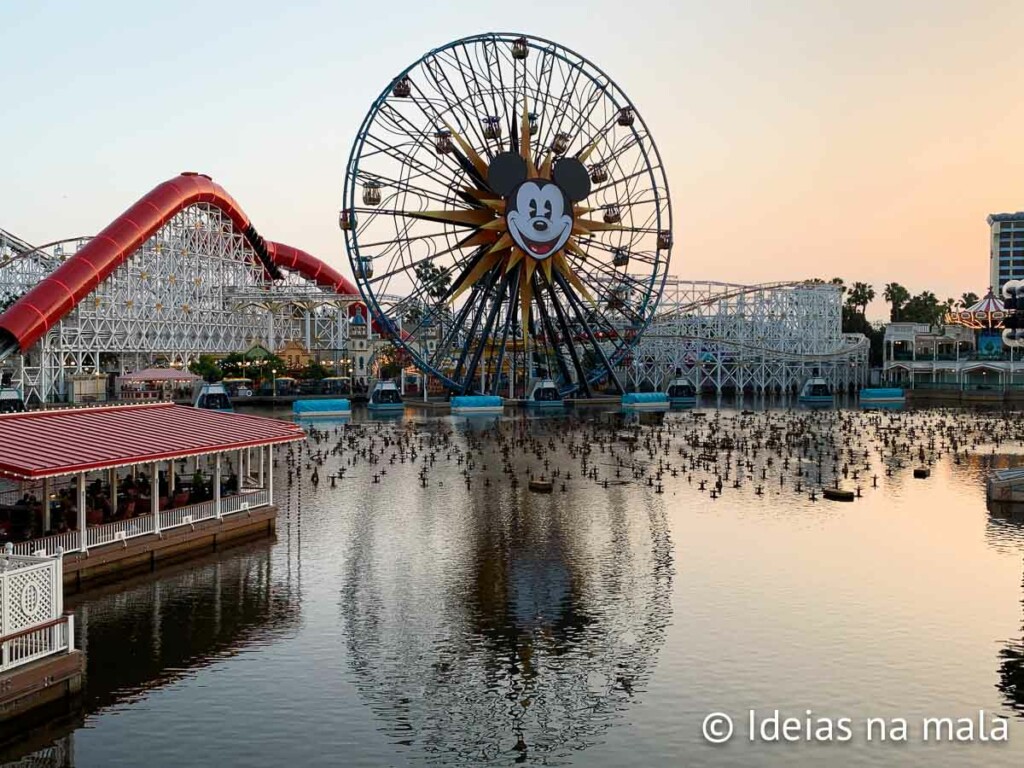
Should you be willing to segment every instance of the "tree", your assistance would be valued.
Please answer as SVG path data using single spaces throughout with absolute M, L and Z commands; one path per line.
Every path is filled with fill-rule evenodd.
M 839 287 L 841 294 L 845 293 L 847 290 L 843 279 L 839 277 L 833 277 L 829 284 L 834 285 Z
M 964 308 L 968 308 L 979 302 L 980 299 L 977 294 L 970 292 L 965 292 L 960 296 L 959 304 Z
M 930 291 L 924 291 L 908 299 L 901 310 L 901 317 L 902 321 L 934 325 L 940 323 L 947 310 L 947 305 L 939 301 L 934 293 Z
M 211 355 L 201 355 L 198 359 L 189 364 L 189 370 L 190 372 L 201 377 L 208 382 L 214 382 L 219 381 L 224 378 L 224 371 L 218 364 L 216 359 Z
M 884 300 L 891 305 L 890 320 L 896 322 L 902 319 L 902 311 L 904 307 L 911 298 L 909 291 L 904 287 L 898 283 L 893 282 L 886 284 L 883 294 Z
M 867 306 L 875 297 L 875 291 L 872 286 L 866 283 L 857 281 L 853 285 L 849 290 L 845 304 L 858 314 L 865 315 Z
M 390 341 L 379 346 L 374 356 L 373 363 L 377 369 L 377 377 L 382 380 L 394 379 L 399 377 L 402 369 L 408 362 L 407 355 Z
M 439 268 L 431 261 L 426 261 L 416 265 L 414 271 L 426 294 L 436 302 L 442 300 L 445 296 L 451 283 L 450 268 Z
M 243 377 L 255 380 L 272 379 L 274 370 L 279 375 L 283 375 L 288 367 L 287 363 L 281 358 L 270 353 L 264 356 L 250 358 L 239 352 L 232 352 L 220 361 L 220 366 L 227 377 Z
M 318 360 L 313 360 L 301 371 L 301 378 L 307 379 L 318 380 L 322 379 L 329 375 L 328 372 Z

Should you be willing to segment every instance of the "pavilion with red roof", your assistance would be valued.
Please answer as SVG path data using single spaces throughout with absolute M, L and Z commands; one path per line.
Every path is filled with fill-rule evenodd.
M 218 532 L 243 530 L 253 518 L 261 526 L 277 517 L 273 502 L 272 447 L 304 439 L 304 432 L 298 425 L 277 419 L 199 409 L 165 403 L 24 412 L 0 415 L 0 488 L 0 538 L 16 555 L 65 554 L 65 577 L 98 562 L 153 552 L 154 561 L 168 546 L 178 552 L 194 541 L 205 547 Z

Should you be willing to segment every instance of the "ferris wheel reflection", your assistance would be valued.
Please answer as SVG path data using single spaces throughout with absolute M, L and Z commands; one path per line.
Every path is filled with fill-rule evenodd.
M 511 764 L 554 759 L 592 746 L 646 690 L 671 612 L 672 548 L 661 506 L 629 496 L 633 489 L 593 496 L 584 490 L 544 497 L 480 487 L 472 493 L 472 509 L 455 529 L 428 518 L 396 531 L 366 516 L 352 536 L 341 598 L 345 642 L 357 689 L 394 744 L 418 759 L 445 764 Z

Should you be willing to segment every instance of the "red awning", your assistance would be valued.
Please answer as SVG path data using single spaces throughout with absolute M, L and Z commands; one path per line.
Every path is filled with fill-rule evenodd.
M 0 475 L 20 479 L 34 479 L 273 444 L 297 441 L 304 438 L 304 431 L 296 424 L 271 418 L 199 409 L 167 403 L 113 406 L 0 414 Z
M 188 371 L 169 368 L 148 368 L 142 370 L 126 374 L 119 377 L 120 381 L 139 382 L 162 382 L 166 381 L 177 382 L 190 382 L 199 379 L 200 377 Z

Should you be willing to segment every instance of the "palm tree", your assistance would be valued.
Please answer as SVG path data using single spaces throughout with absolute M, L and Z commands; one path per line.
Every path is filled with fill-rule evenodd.
M 875 291 L 872 286 L 864 282 L 856 281 L 850 289 L 845 303 L 855 312 L 862 315 L 866 313 L 866 307 L 876 296 Z
M 960 298 L 960 306 L 967 308 L 977 303 L 980 299 L 977 294 L 970 292 L 964 292 Z
M 900 319 L 901 312 L 906 303 L 910 300 L 911 296 L 908 290 L 900 284 L 894 282 L 886 284 L 883 294 L 884 300 L 891 305 L 890 319 L 894 322 Z

